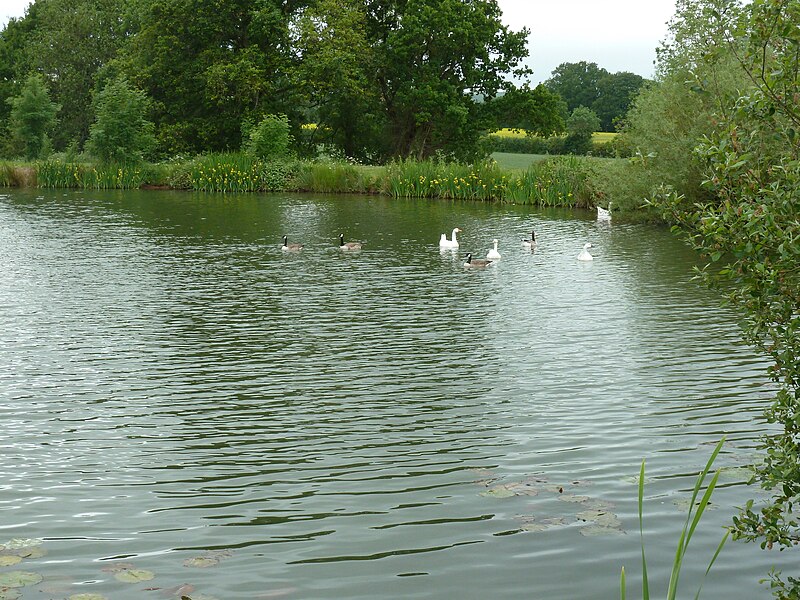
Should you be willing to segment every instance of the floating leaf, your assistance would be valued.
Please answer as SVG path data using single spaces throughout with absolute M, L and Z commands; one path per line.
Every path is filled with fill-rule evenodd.
M 68 600 L 108 600 L 106 597 L 100 594 L 88 593 L 80 593 L 78 594 L 70 595 Z
M 0 567 L 4 567 L 16 565 L 22 561 L 21 557 L 14 555 L 9 555 L 5 556 L 0 556 Z
M 605 527 L 597 524 L 593 524 L 581 528 L 580 531 L 581 535 L 588 537 L 607 535 L 624 535 L 625 533 L 623 530 L 615 527 Z
M 127 583 L 137 583 L 154 579 L 155 575 L 153 572 L 142 569 L 131 569 L 129 570 L 125 570 L 115 573 L 115 579 Z
M 505 487 L 516 495 L 521 495 L 536 496 L 539 492 L 537 488 L 533 487 L 533 485 L 527 482 L 521 482 L 517 483 L 510 483 L 505 485 Z
M 589 510 L 584 510 L 577 514 L 577 518 L 584 521 L 592 521 L 596 524 L 605 527 L 616 528 L 620 528 L 622 524 L 618 517 L 614 514 L 610 512 L 602 510 L 591 509 Z
M 37 573 L 21 571 L 13 571 L 6 573 L 0 574 L 0 588 L 8 587 L 9 588 L 17 588 L 36 584 L 42 581 L 43 577 Z
M 14 538 L 0 545 L 0 549 L 5 549 L 10 550 L 35 546 L 41 545 L 44 540 L 36 538 L 32 539 L 24 538 Z
M 608 511 L 616 506 L 614 503 L 608 501 L 595 499 L 591 499 L 585 503 L 585 509 L 592 509 L 602 511 Z
M 14 555 L 18 556 L 22 558 L 35 559 L 40 558 L 46 555 L 47 551 L 45 549 L 38 546 L 32 547 L 25 547 L 14 551 Z
M 554 484 L 556 485 L 550 485 L 542 487 L 545 491 L 553 493 L 560 494 L 564 492 L 564 487 L 561 485 Z
M 217 558 L 208 556 L 200 556 L 185 560 L 183 563 L 184 566 L 192 568 L 207 568 L 215 566 L 221 561 Z
M 689 498 L 684 497 L 680 498 L 673 499 L 672 503 L 676 506 L 683 511 L 688 511 L 690 507 L 691 501 Z M 705 509 L 712 510 L 717 508 L 717 506 L 709 502 Z M 696 507 L 699 507 L 701 501 L 697 501 L 695 504 Z
M 740 466 L 738 467 L 724 467 L 720 469 L 720 480 L 739 482 L 748 482 L 753 475 L 754 471 L 750 467 Z
M 562 526 L 567 524 L 567 520 L 562 517 L 552 517 L 548 518 L 542 519 L 541 523 L 547 524 L 553 526 Z
M 550 528 L 550 526 L 546 524 L 542 523 L 534 522 L 526 523 L 522 525 L 521 529 L 525 531 L 532 532 L 538 532 L 546 530 Z
M 113 563 L 103 567 L 101 570 L 105 572 L 117 573 L 118 572 L 134 569 L 135 565 L 131 563 Z
M 587 496 L 568 494 L 563 494 L 557 498 L 561 501 L 573 503 L 585 503 L 591 499 Z
M 18 600 L 21 596 L 22 592 L 17 588 L 0 587 L 0 600 Z
M 508 498 L 514 496 L 515 492 L 510 489 L 505 485 L 499 485 L 480 493 L 481 496 L 499 498 Z

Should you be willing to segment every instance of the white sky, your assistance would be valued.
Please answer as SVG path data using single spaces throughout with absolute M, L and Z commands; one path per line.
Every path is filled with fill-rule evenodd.
M 515 31 L 526 25 L 531 31 L 528 63 L 534 70 L 532 82 L 537 83 L 548 78 L 555 67 L 564 62 L 593 61 L 610 72 L 629 71 L 645 77 L 652 77 L 654 71 L 655 49 L 667 32 L 666 23 L 675 11 L 675 0 L 498 0 L 505 22 Z M 30 0 L 0 0 L 0 29 L 6 24 L 9 18 L 23 16 Z

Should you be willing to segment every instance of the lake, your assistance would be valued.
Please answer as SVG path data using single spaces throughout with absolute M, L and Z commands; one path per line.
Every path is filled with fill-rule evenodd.
M 41 599 L 92 593 L 111 598 L 284 599 L 619 598 L 619 570 L 625 565 L 631 598 L 641 594 L 636 476 L 646 458 L 645 539 L 652 592 L 663 596 L 694 480 L 723 434 L 720 484 L 696 534 L 681 578 L 683 595 L 691 598 L 734 510 L 759 491 L 745 485 L 772 392 L 764 359 L 742 344 L 735 317 L 713 293 L 690 280 L 697 257 L 663 227 L 594 222 L 594 214 L 523 207 L 322 195 L 209 195 L 173 192 L 0 191 L 0 545 L 35 548 L 17 565 L 0 566 L 0 573 L 35 572 L 21 597 Z M 769 597 L 759 580 L 783 556 L 729 541 L 705 584 L 703 599 Z M 502 259 L 485 269 L 464 269 L 464 254 L 484 255 L 497 237 Z M 460 226 L 460 250 L 439 252 L 439 235 Z M 338 250 L 338 235 L 365 243 L 362 252 L 346 253 Z M 283 234 L 306 246 L 299 254 L 279 250 Z M 593 243 L 594 262 L 575 259 L 586 241 Z M 533 229 L 540 243 L 533 253 L 519 243 Z

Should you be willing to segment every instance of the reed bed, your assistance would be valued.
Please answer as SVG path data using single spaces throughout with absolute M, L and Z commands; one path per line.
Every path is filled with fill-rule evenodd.
M 364 169 L 345 162 L 321 162 L 308 165 L 301 169 L 297 177 L 297 187 L 301 190 L 322 193 L 373 193 L 377 187 L 375 179 Z
M 285 191 L 296 187 L 294 181 L 299 170 L 298 163 L 290 161 L 266 162 L 244 153 L 205 154 L 187 165 L 189 188 L 200 191 L 229 193 L 263 191 Z
M 564 156 L 538 162 L 533 164 L 509 186 L 505 201 L 520 204 L 530 204 L 551 207 L 589 207 L 592 203 L 593 191 L 591 185 L 592 172 L 586 161 L 574 156 Z
M 431 198 L 488 201 L 501 201 L 510 182 L 510 176 L 502 170 L 492 161 L 470 165 L 430 160 L 426 161 L 405 160 L 394 162 L 387 166 L 384 189 L 394 197 Z
M 89 165 L 51 160 L 42 162 L 37 164 L 37 186 L 44 188 L 116 189 L 137 189 L 145 182 L 141 166 L 130 166 L 113 164 L 103 165 Z

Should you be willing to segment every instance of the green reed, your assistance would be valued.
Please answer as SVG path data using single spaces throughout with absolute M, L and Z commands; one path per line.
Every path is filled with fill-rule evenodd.
M 81 164 L 70 163 L 54 160 L 49 160 L 37 163 L 37 181 L 38 187 L 45 188 L 81 188 L 86 187 L 84 184 L 84 168 Z
M 37 183 L 39 187 L 48 188 L 116 189 L 137 189 L 145 182 L 142 167 L 135 165 L 108 164 L 104 165 L 90 165 L 52 160 L 37 163 Z
M 189 166 L 189 175 L 191 187 L 199 191 L 231 193 L 229 192 L 251 192 L 263 189 L 263 162 L 244 153 L 225 153 L 223 154 L 208 154 L 197 158 Z
M 675 600 L 682 566 L 691 539 L 701 518 L 709 504 L 711 496 L 716 486 L 720 472 L 715 473 L 705 490 L 698 504 L 696 504 L 697 497 L 714 462 L 722 448 L 725 441 L 724 436 L 715 448 L 704 469 L 697 479 L 692 494 L 686 519 L 680 535 L 670 575 L 670 579 L 666 596 L 667 600 Z M 642 563 L 642 600 L 650 600 L 650 595 L 643 531 L 643 499 L 645 472 L 645 461 L 643 460 L 640 470 L 638 492 L 638 507 Z M 726 531 L 715 551 L 705 572 L 707 576 L 728 538 L 730 531 Z M 621 599 L 625 600 L 626 594 L 626 584 L 625 571 L 623 566 L 621 573 L 620 583 L 621 587 Z M 702 588 L 702 582 L 695 596 L 695 600 L 699 598 Z
M 319 162 L 305 165 L 297 175 L 297 187 L 302 190 L 323 193 L 364 193 L 372 191 L 376 185 L 373 180 L 364 169 L 345 162 Z
M 505 201 L 514 203 L 553 207 L 586 207 L 592 205 L 591 168 L 585 160 L 572 156 L 561 156 L 535 163 L 526 171 L 509 185 Z
M 430 160 L 422 161 L 409 159 L 394 162 L 387 166 L 385 177 L 384 189 L 394 197 L 432 198 L 489 201 L 503 199 L 511 177 L 499 168 L 493 161 L 489 161 L 472 165 Z

